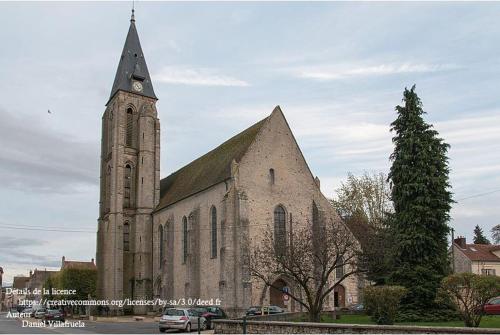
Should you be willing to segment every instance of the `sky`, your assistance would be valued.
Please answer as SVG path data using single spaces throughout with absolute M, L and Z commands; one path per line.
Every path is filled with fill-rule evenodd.
M 489 236 L 490 228 L 500 223 L 496 211 L 500 202 L 500 27 L 500 3 L 360 2 L 271 3 L 255 2 L 136 2 L 136 23 L 145 56 L 153 81 L 161 125 L 161 176 L 166 176 L 269 114 L 277 104 L 281 106 L 313 173 L 320 178 L 323 193 L 331 198 L 348 173 L 388 172 L 392 148 L 390 124 L 396 117 L 394 107 L 401 102 L 403 89 L 414 84 L 427 112 L 425 118 L 451 146 L 449 153 L 452 191 L 457 202 L 453 205 L 450 224 L 457 234 L 471 239 L 474 226 L 479 224 Z M 95 257 L 97 220 L 101 119 L 110 91 L 129 24 L 131 2 L 63 2 L 11 3 L 1 2 L 0 67 L 0 264 L 4 269 L 4 283 L 11 283 L 13 275 L 28 274 L 29 269 L 58 268 L 63 255 L 72 260 L 89 260 Z

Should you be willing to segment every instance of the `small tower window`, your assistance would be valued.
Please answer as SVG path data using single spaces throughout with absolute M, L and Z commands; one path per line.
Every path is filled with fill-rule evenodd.
M 126 146 L 129 147 L 133 147 L 134 122 L 133 112 L 132 108 L 128 108 L 127 110 L 126 117 Z
M 129 227 L 129 223 L 125 223 L 123 226 L 123 250 L 128 252 L 130 249 L 129 240 L 130 232 Z
M 132 184 L 133 186 L 132 179 L 133 175 L 132 170 L 132 168 L 130 164 L 126 164 L 125 166 L 124 187 L 124 208 L 128 208 L 132 207 L 132 200 L 131 202 L 132 196 Z
M 211 207 L 210 216 L 210 221 L 211 230 L 210 228 L 211 234 L 211 258 L 217 258 L 217 211 L 214 205 Z
M 275 183 L 275 172 L 273 168 L 272 167 L 269 171 L 270 181 L 271 185 L 274 185 Z

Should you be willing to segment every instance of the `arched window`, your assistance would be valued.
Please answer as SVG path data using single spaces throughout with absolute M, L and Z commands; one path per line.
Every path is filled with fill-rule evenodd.
M 129 241 L 130 231 L 129 223 L 124 223 L 123 228 L 123 250 L 125 251 L 129 251 L 130 249 Z
M 164 240 L 163 231 L 163 227 L 161 224 L 159 227 L 159 232 L 158 236 L 159 242 L 159 267 L 162 268 L 163 261 L 164 257 Z
M 270 181 L 271 185 L 274 185 L 275 183 L 275 172 L 273 168 L 272 167 L 269 171 L 270 177 Z
M 132 185 L 133 185 L 132 180 L 133 174 L 132 172 L 132 168 L 130 164 L 126 164 L 125 166 L 124 181 L 124 208 L 128 208 L 132 207 L 132 200 L 131 202 L 132 194 Z
M 127 108 L 126 115 L 126 146 L 129 147 L 133 147 L 134 123 L 133 111 L 132 108 Z
M 340 257 L 339 255 L 336 266 L 337 265 L 338 266 L 336 269 L 336 278 L 337 280 L 343 277 L 344 275 L 344 259 L 341 255 Z
M 210 212 L 210 216 L 211 246 L 211 258 L 217 258 L 217 211 L 215 207 L 216 206 L 212 206 Z
M 275 208 L 274 213 L 274 229 L 275 251 L 279 253 L 283 252 L 286 245 L 286 216 L 284 208 L 280 205 Z
M 182 243 L 183 249 L 182 253 L 183 257 L 182 260 L 183 264 L 185 264 L 187 259 L 188 251 L 188 228 L 187 219 L 184 215 L 183 220 L 183 229 L 182 227 L 183 235 L 183 239 Z

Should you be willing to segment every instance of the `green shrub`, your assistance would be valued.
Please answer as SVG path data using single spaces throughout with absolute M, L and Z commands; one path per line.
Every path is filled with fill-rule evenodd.
M 399 307 L 401 299 L 406 293 L 407 291 L 404 287 L 398 286 L 372 286 L 364 289 L 364 300 L 367 311 L 375 323 L 389 325 L 394 323 Z
M 449 306 L 444 305 L 440 308 L 436 308 L 430 309 L 426 311 L 410 309 L 400 309 L 397 315 L 396 320 L 398 322 L 440 322 L 455 321 L 460 320 L 460 313 L 454 309 Z
M 443 294 L 446 294 L 460 312 L 466 327 L 478 327 L 480 323 L 483 312 L 484 306 L 490 298 L 500 295 L 500 277 L 494 276 L 490 276 L 478 275 L 470 273 L 457 273 L 444 278 L 441 286 Z

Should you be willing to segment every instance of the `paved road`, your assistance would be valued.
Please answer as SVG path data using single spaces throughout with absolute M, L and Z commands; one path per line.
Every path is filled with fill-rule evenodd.
M 82 328 L 42 327 L 23 327 L 22 321 L 6 317 L 5 313 L 0 314 L 0 334 L 82 334 L 92 334 L 96 333 L 111 334 L 159 334 L 158 326 L 156 322 L 102 322 L 82 321 L 86 325 Z M 202 333 L 210 333 L 213 331 L 206 331 Z M 30 319 L 30 321 L 35 321 L 34 319 Z M 193 332 L 195 335 L 197 332 Z M 175 333 L 176 331 L 171 331 Z

